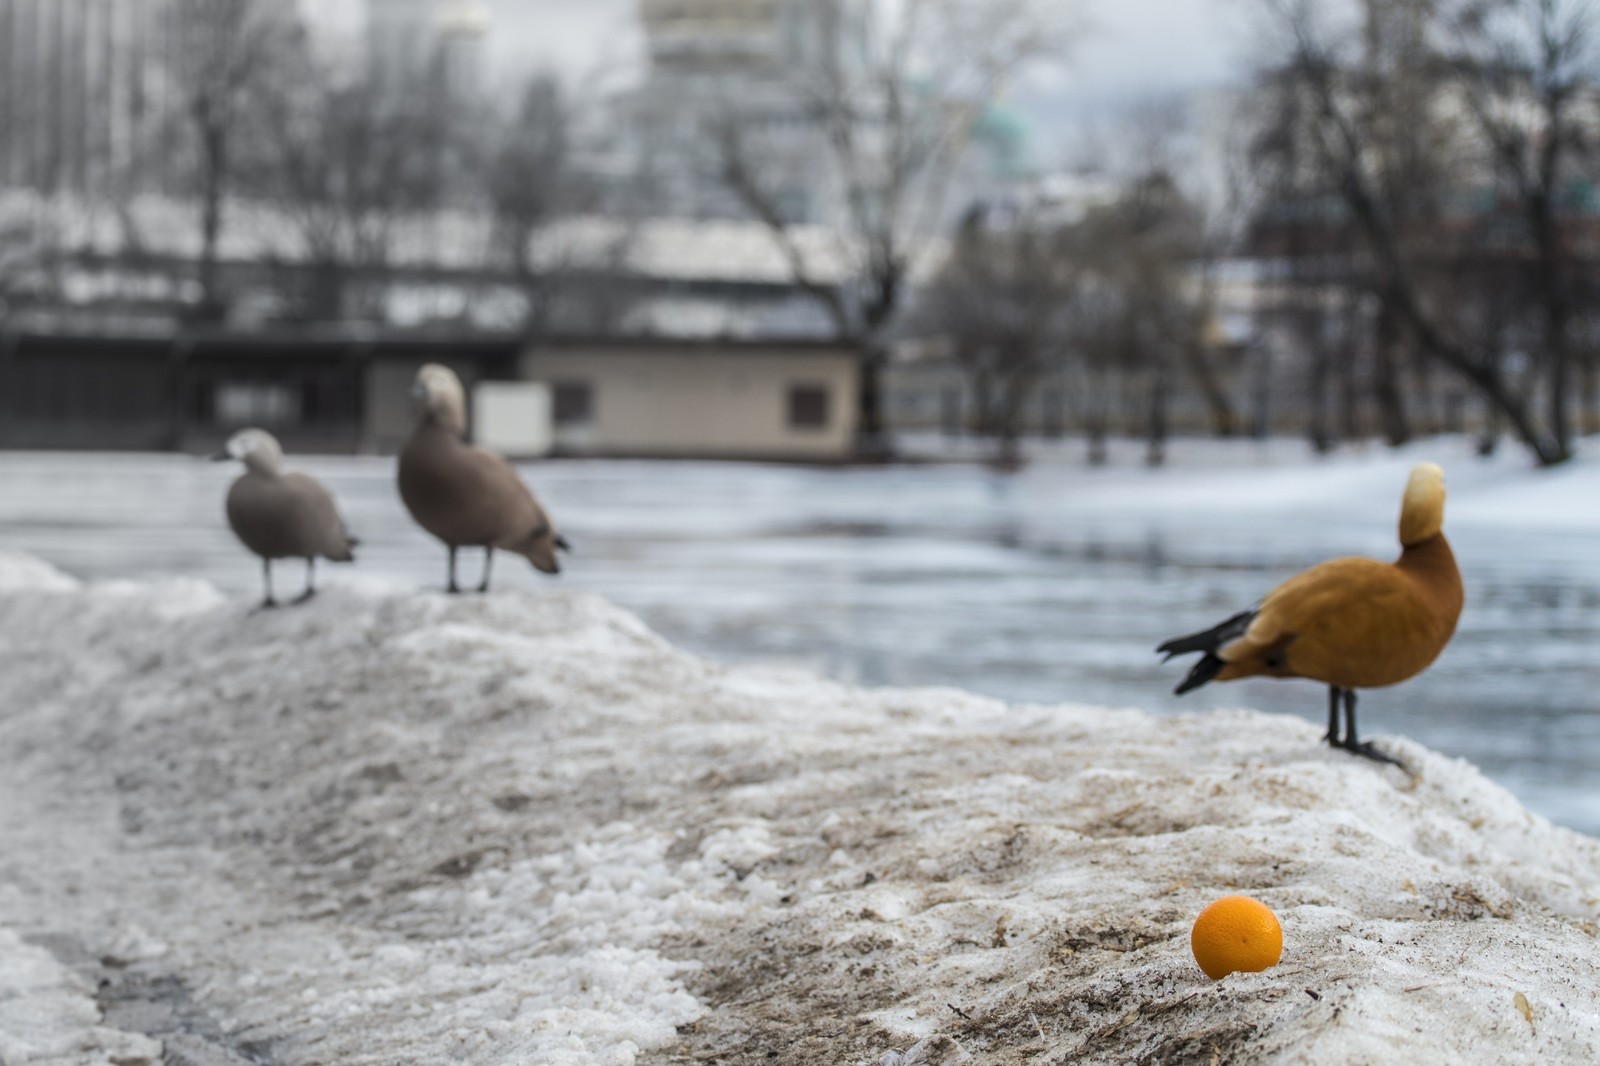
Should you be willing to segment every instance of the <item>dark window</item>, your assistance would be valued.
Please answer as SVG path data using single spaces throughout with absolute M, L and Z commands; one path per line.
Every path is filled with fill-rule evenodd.
M 593 390 L 588 382 L 555 382 L 553 386 L 553 419 L 556 426 L 589 425 L 593 420 Z
M 190 403 L 189 414 L 192 419 L 199 423 L 208 425 L 214 423 L 215 409 L 214 384 L 208 380 L 195 380 L 190 382 Z
M 315 425 L 325 420 L 329 413 L 325 398 L 324 382 L 320 374 L 307 377 L 300 382 L 300 404 L 303 422 L 309 425 Z
M 830 421 L 830 389 L 825 385 L 803 384 L 790 386 L 788 391 L 787 424 L 792 429 L 811 429 L 826 428 Z

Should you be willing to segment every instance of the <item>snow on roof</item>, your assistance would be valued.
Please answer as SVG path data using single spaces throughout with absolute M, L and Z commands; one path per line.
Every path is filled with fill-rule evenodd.
M 758 222 L 651 219 L 637 221 L 597 216 L 564 218 L 533 239 L 534 262 L 553 268 L 626 272 L 667 281 L 786 285 L 793 279 L 790 267 L 771 231 Z M 198 209 L 192 204 L 161 197 L 139 197 L 124 206 L 65 198 L 44 199 L 25 193 L 0 193 L 0 218 L 27 217 L 45 220 L 63 245 L 78 252 L 108 257 L 139 252 L 192 259 L 201 251 Z M 392 262 L 400 268 L 471 271 L 494 269 L 494 219 L 485 213 L 452 210 L 401 219 L 391 233 Z M 227 204 L 219 254 L 227 261 L 305 260 L 309 256 L 294 213 L 255 201 Z M 809 225 L 791 230 L 810 276 L 826 284 L 838 284 L 850 275 L 853 260 L 847 244 L 834 230 Z
M 17 556 L 0 556 L 0 705 L 8 709 L 0 755 L 0 1056 L 11 1062 L 155 1055 L 146 1019 L 173 1019 L 219 1060 L 265 1046 L 277 1062 L 631 1063 L 652 1052 L 798 1064 L 990 1061 L 1594 1062 L 1600 841 L 1554 827 L 1470 767 L 1403 740 L 1387 741 L 1417 777 L 1323 748 L 1318 728 L 1296 717 L 1233 710 L 1171 719 L 1086 706 L 1010 706 L 948 690 L 856 689 L 802 673 L 722 669 L 678 651 L 599 597 L 562 589 L 461 598 L 344 582 L 304 608 L 260 614 L 195 582 L 71 587 Z M 1205 903 L 1243 890 L 1275 908 L 1285 931 L 1281 966 L 1211 983 L 1189 957 L 1188 926 Z

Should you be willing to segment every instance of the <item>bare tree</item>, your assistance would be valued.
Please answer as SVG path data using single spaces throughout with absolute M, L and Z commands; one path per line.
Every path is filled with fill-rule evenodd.
M 1081 269 L 1067 229 L 1047 225 L 1026 214 L 997 221 L 975 210 L 963 221 L 949 257 L 919 297 L 912 329 L 936 337 L 948 346 L 966 378 L 973 401 L 973 431 L 996 438 L 1000 463 L 1016 463 L 1025 407 L 1046 375 L 1060 371 L 1070 345 L 1070 314 Z
M 173 0 L 166 13 L 167 55 L 180 113 L 174 117 L 187 132 L 194 150 L 193 181 L 200 218 L 201 243 L 199 265 L 202 313 L 214 316 L 223 310 L 218 281 L 218 249 L 226 200 L 236 189 L 242 167 L 240 157 L 251 127 L 252 105 L 257 103 L 275 65 L 300 32 L 290 8 L 273 0 Z
M 1154 465 L 1164 461 L 1174 372 L 1180 359 L 1191 365 L 1206 358 L 1202 353 L 1211 308 L 1208 284 L 1191 285 L 1192 272 L 1201 258 L 1204 234 L 1201 214 L 1166 171 L 1158 168 L 1130 182 L 1116 202 L 1088 214 L 1079 228 L 1081 253 L 1106 284 L 1121 295 L 1114 301 L 1123 318 L 1112 330 L 1117 343 L 1110 351 L 1122 376 L 1139 382 L 1148 461 Z
M 1572 431 L 1569 408 L 1574 357 L 1573 330 L 1578 292 L 1578 266 L 1571 251 L 1572 205 L 1562 201 L 1572 181 L 1593 172 L 1591 136 L 1600 117 L 1596 96 L 1600 94 L 1593 7 L 1579 0 L 1457 0 L 1442 5 L 1441 16 L 1448 30 L 1446 53 L 1484 145 L 1490 150 L 1497 178 L 1523 219 L 1534 260 L 1535 295 L 1542 316 L 1540 346 L 1548 375 L 1546 421 L 1556 457 L 1568 455 Z
M 537 78 L 526 87 L 517 112 L 500 132 L 499 146 L 490 160 L 484 177 L 496 224 L 496 249 L 504 264 L 520 279 L 530 279 L 536 272 L 532 244 L 535 234 L 570 208 L 574 194 L 569 168 L 571 163 L 571 142 L 568 117 L 559 84 L 549 78 Z
M 1058 7 L 1034 0 L 913 0 L 866 8 L 876 18 L 865 28 L 857 20 L 863 5 L 846 0 L 817 0 L 805 6 L 815 39 L 825 43 L 814 60 L 787 73 L 794 118 L 815 128 L 818 159 L 775 159 L 767 131 L 774 116 L 729 101 L 716 127 L 726 184 L 776 240 L 796 284 L 826 308 L 838 336 L 858 348 L 860 369 L 859 430 L 864 454 L 886 452 L 881 391 L 889 325 L 902 306 L 912 271 L 944 224 L 948 198 L 979 121 L 1014 75 L 1060 52 L 1066 38 Z M 785 195 L 785 169 L 800 165 L 828 168 L 842 187 L 838 249 L 848 280 L 838 284 L 824 279 L 802 250 Z M 870 29 L 865 41 L 852 36 L 852 29 Z
M 596 296 L 616 296 L 635 233 L 626 204 L 606 204 L 604 221 L 592 219 L 584 226 L 578 220 L 602 207 L 599 191 L 575 169 L 572 123 L 575 119 L 559 83 L 543 76 L 528 83 L 515 114 L 499 125 L 482 174 L 493 219 L 492 265 L 510 272 L 524 303 L 522 330 L 531 339 L 553 328 L 565 303 L 565 325 L 582 320 L 593 329 L 615 317 L 615 309 L 604 305 L 621 302 Z M 571 306 L 582 289 L 584 315 Z
M 1530 181 L 1484 182 L 1517 199 L 1530 228 L 1548 225 L 1550 245 L 1559 245 L 1564 228 L 1537 198 L 1552 193 L 1579 126 L 1546 109 L 1546 120 L 1529 122 L 1527 109 L 1509 104 L 1532 101 L 1544 75 L 1570 69 L 1566 59 L 1524 68 L 1511 80 L 1521 88 L 1495 98 L 1484 94 L 1483 84 L 1497 85 L 1506 68 L 1487 48 L 1441 50 L 1442 26 L 1463 43 L 1475 32 L 1500 41 L 1487 21 L 1412 0 L 1367 4 L 1366 35 L 1339 36 L 1308 0 L 1265 0 L 1285 43 L 1271 81 L 1298 121 L 1286 136 L 1306 145 L 1306 162 L 1318 168 L 1345 215 L 1338 223 L 1361 237 L 1360 254 L 1345 261 L 1344 282 L 1365 289 L 1376 298 L 1374 350 L 1380 397 L 1388 407 L 1391 440 L 1404 435 L 1397 351 L 1408 344 L 1470 385 L 1543 464 L 1559 463 L 1572 455 L 1564 415 L 1540 421 L 1524 389 L 1508 376 L 1504 352 L 1461 330 L 1440 296 L 1463 257 L 1518 254 L 1500 227 L 1471 227 L 1447 210 L 1447 200 L 1461 198 L 1485 167 L 1474 166 L 1473 149 L 1487 141 L 1507 169 L 1511 142 L 1531 168 L 1519 172 Z M 1546 320 L 1543 343 L 1555 393 L 1564 396 L 1566 312 L 1560 274 L 1560 257 L 1539 252 Z M 1478 118 L 1476 136 L 1460 128 L 1462 109 Z M 1470 243 L 1474 236 L 1499 240 L 1499 248 Z M 1494 0 L 1483 7 L 1504 8 L 1521 0 Z M 1484 214 L 1497 223 L 1505 216 L 1492 205 Z M 1527 246 L 1539 247 L 1537 233 L 1523 233 Z M 1554 0 L 1528 0 L 1546 10 L 1555 8 Z M 1553 54 L 1571 55 L 1552 39 Z
M 436 111 L 415 105 L 419 96 L 363 80 L 341 81 L 306 58 L 291 91 L 274 94 L 264 109 L 270 153 L 258 188 L 295 223 L 304 262 L 311 267 L 294 301 L 303 316 L 324 320 L 352 317 L 382 317 L 381 301 L 399 227 L 438 206 L 440 179 Z
M 1212 308 L 1205 283 L 1196 284 L 1193 273 L 1204 241 L 1201 212 L 1180 192 L 1171 176 L 1159 169 L 1128 183 L 1116 200 L 1088 211 L 1080 218 L 1065 219 L 1041 207 L 969 215 L 953 244 L 950 256 L 919 297 L 914 327 L 944 341 L 967 378 L 975 415 L 974 430 L 996 437 L 1002 462 L 1014 462 L 1024 409 L 1048 378 L 1075 375 L 1094 457 L 1102 458 L 1114 394 L 1120 392 L 1148 443 L 1148 461 L 1163 462 L 1170 425 L 1169 410 L 1178 365 L 1202 345 Z

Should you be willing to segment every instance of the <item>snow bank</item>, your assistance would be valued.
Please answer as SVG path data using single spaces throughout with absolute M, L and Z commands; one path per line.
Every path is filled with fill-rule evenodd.
M 555 590 L 485 597 L 336 589 L 303 608 L 258 614 L 197 585 L 81 587 L 24 558 L 0 560 L 0 1055 L 7 1063 L 155 1061 L 159 1045 L 198 1061 L 610 1064 L 716 1061 L 842 1064 L 1404 1061 L 1590 1062 L 1600 1058 L 1600 990 L 1595 984 L 1600 842 L 1550 825 L 1471 768 L 1399 739 L 1388 742 L 1417 776 L 1328 752 L 1304 721 L 1237 711 L 1170 719 L 1091 707 L 1006 706 L 949 690 L 859 690 L 800 674 L 727 670 L 678 652 L 602 599 Z M 1188 956 L 1188 924 L 1207 901 L 1237 891 L 1273 905 L 1285 927 L 1285 961 L 1269 972 L 1208 982 Z

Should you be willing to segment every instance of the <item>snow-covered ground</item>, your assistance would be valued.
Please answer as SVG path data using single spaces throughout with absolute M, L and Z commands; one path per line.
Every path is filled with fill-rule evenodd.
M 80 585 L 33 559 L 0 554 L 0 1059 L 7 1063 L 230 1063 L 808 1064 L 1403 1062 L 1591 1063 L 1600 1059 L 1600 841 L 1553 826 L 1468 765 L 1404 740 L 1387 741 L 1416 776 L 1321 748 L 1318 728 L 1296 717 L 1230 710 L 1167 718 L 1086 706 L 1007 705 L 948 689 L 858 689 L 797 671 L 723 667 L 678 651 L 598 595 L 549 587 L 462 598 L 344 583 L 303 608 L 262 613 L 198 580 Z M 1207 901 L 1239 891 L 1264 899 L 1284 923 L 1285 959 L 1272 971 L 1209 982 L 1189 958 L 1188 925 Z

